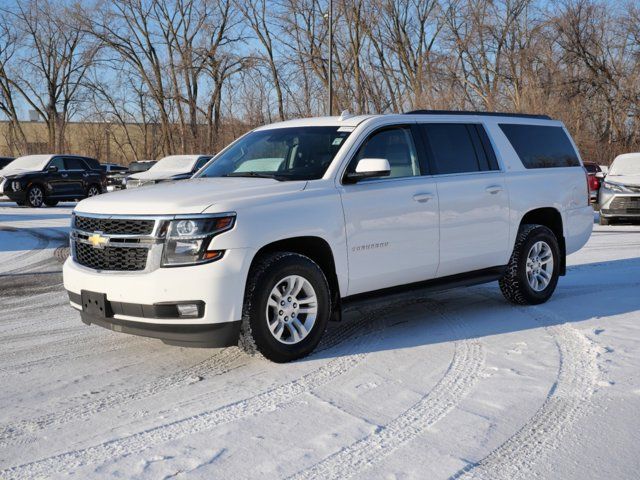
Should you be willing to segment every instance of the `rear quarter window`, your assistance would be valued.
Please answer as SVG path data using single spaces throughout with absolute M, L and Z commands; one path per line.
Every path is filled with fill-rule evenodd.
M 533 125 L 511 124 L 498 124 L 518 155 L 525 168 L 529 169 L 538 168 L 570 167 L 581 166 L 578 156 L 563 127 Z

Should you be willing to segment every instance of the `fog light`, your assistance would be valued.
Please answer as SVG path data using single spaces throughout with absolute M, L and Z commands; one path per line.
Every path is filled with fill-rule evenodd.
M 196 318 L 199 316 L 198 305 L 196 304 L 178 304 L 177 307 L 180 318 Z

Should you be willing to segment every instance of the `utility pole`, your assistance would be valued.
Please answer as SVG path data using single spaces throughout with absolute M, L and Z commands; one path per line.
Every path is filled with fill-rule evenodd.
M 329 116 L 333 116 L 333 65 L 332 67 L 333 59 L 333 0 L 329 0 L 329 16 L 328 20 L 329 24 L 329 57 L 328 80 L 328 108 Z

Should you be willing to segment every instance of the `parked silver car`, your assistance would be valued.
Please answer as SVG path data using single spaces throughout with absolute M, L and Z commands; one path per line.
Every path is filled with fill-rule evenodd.
M 616 157 L 607 175 L 602 183 L 599 194 L 600 214 L 600 225 L 608 225 L 617 219 L 640 220 L 640 153 L 628 153 Z

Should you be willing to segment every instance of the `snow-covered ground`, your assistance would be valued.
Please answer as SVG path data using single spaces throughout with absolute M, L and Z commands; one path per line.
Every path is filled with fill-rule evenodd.
M 443 292 L 388 298 L 354 307 L 342 323 L 332 324 L 319 351 L 306 360 L 283 366 L 247 356 L 236 348 L 217 350 L 179 348 L 82 324 L 77 313 L 69 307 L 61 282 L 61 265 L 65 255 L 70 206 L 32 210 L 5 204 L 0 210 L 0 478 L 238 478 L 433 479 L 437 478 L 544 479 L 639 478 L 640 466 L 640 226 L 597 227 L 587 247 L 569 258 L 569 270 L 551 301 L 539 307 L 518 308 L 505 303 L 496 284 Z

